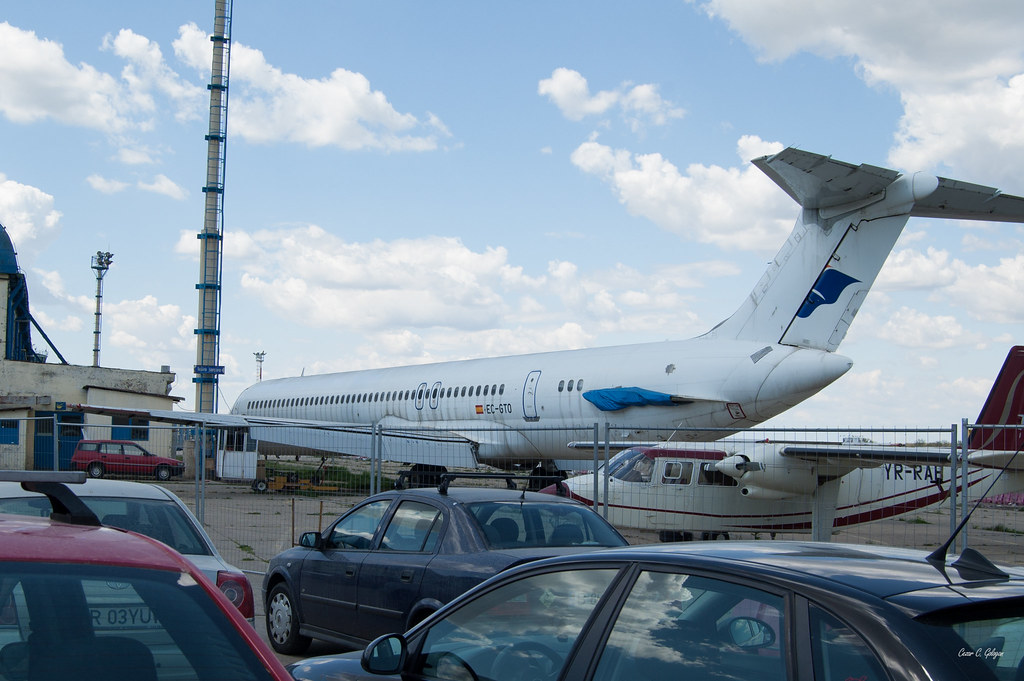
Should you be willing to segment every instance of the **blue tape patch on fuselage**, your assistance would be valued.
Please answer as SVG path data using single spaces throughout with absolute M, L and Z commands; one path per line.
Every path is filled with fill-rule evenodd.
M 583 397 L 602 411 L 615 411 L 633 406 L 671 406 L 675 404 L 672 400 L 672 396 L 668 394 L 635 387 L 620 387 L 605 389 L 591 390 L 583 392 Z
M 819 306 L 835 303 L 845 289 L 852 284 L 860 281 L 836 269 L 828 268 L 822 272 L 797 314 L 798 318 L 808 318 Z

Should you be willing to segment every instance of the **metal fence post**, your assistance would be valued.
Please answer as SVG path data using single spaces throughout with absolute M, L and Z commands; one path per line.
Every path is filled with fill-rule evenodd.
M 59 430 L 58 417 L 55 412 L 52 417 L 53 421 L 53 471 L 60 471 L 59 462 L 59 439 L 60 435 Z
M 608 422 L 605 422 L 604 451 L 604 493 L 603 516 L 607 521 L 608 516 L 609 494 L 609 462 L 610 440 L 610 426 Z
M 599 472 L 598 474 L 599 465 L 598 455 L 599 449 L 599 424 L 595 421 L 593 428 L 593 492 L 594 510 L 597 511 L 598 496 L 599 490 Z
M 968 477 L 968 464 L 969 460 L 968 453 L 969 438 L 968 427 L 968 419 L 963 417 L 961 425 L 961 456 L 960 460 L 961 468 L 960 472 L 963 488 L 963 492 L 960 511 L 962 520 L 966 520 L 969 509 L 970 499 Z M 968 528 L 965 522 L 961 535 L 960 550 L 962 553 L 968 546 Z
M 967 442 L 957 443 L 957 429 L 956 424 L 951 424 L 950 429 L 950 483 L 949 506 L 950 537 L 954 533 L 958 522 L 957 518 L 958 496 L 957 482 L 959 478 L 957 462 L 960 455 L 960 446 L 965 446 Z M 955 550 L 956 543 L 955 542 L 950 546 Z

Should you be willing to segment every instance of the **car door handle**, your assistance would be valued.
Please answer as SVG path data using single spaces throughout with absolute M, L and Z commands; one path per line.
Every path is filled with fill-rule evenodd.
M 356 573 L 356 571 L 354 567 L 346 567 L 344 571 L 344 575 L 347 577 L 354 577 Z
M 414 574 L 413 570 L 409 569 L 402 572 L 400 576 L 400 580 L 405 583 L 411 582 L 413 578 Z

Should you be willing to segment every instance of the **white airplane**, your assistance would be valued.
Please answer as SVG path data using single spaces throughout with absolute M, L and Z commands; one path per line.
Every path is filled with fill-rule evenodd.
M 1024 222 L 1024 198 L 1002 194 L 999 190 L 919 173 L 908 174 L 868 165 L 853 165 L 791 148 L 752 161 L 802 206 L 793 231 L 755 287 L 736 312 L 704 335 L 688 340 L 457 361 L 259 381 L 242 392 L 228 415 L 185 415 L 181 412 L 146 412 L 154 420 L 247 428 L 264 453 L 308 451 L 365 456 L 416 464 L 468 467 L 556 461 L 564 469 L 593 454 L 566 446 L 569 442 L 595 441 L 595 424 L 615 426 L 614 439 L 629 443 L 717 439 L 758 424 L 807 399 L 848 371 L 853 362 L 835 352 L 909 217 L 913 216 Z M 83 407 L 90 411 L 117 412 L 109 408 Z
M 607 519 L 616 526 L 658 530 L 663 541 L 728 538 L 730 532 L 779 533 L 811 533 L 817 540 L 827 540 L 834 530 L 851 525 L 897 516 L 943 502 L 949 495 L 952 484 L 949 474 L 950 448 L 872 445 L 856 438 L 842 444 L 805 443 L 775 444 L 769 442 L 717 443 L 719 447 L 634 447 L 618 453 L 608 462 L 606 479 L 603 465 L 596 474 L 573 477 L 543 491 L 566 495 L 607 511 Z M 969 437 L 966 487 L 976 494 L 994 495 L 1024 490 L 1024 456 L 1018 456 L 1024 443 L 1024 346 L 1011 348 Z M 965 483 L 961 477 L 956 484 L 957 493 L 962 495 Z

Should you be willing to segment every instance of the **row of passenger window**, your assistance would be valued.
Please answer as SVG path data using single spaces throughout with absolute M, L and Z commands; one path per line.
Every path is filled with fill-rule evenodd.
M 558 384 L 558 392 L 560 393 L 564 391 L 572 392 L 575 385 L 575 390 L 579 392 L 583 392 L 583 380 L 579 379 L 574 381 L 574 379 L 569 379 L 567 383 L 565 380 L 560 380 Z
M 452 387 L 439 387 L 427 388 L 422 386 L 415 390 L 395 391 L 277 399 L 273 400 L 257 400 L 248 402 L 247 406 L 249 410 L 255 410 L 342 404 L 354 404 L 380 402 L 394 402 L 410 400 L 436 400 L 442 398 L 488 396 L 499 396 L 504 394 L 505 384 Z

